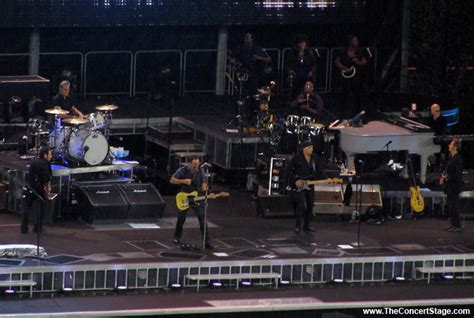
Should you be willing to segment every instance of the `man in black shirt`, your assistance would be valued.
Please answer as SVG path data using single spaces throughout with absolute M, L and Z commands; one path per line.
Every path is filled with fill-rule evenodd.
M 364 53 L 359 47 L 359 41 L 356 35 L 348 35 L 349 44 L 344 50 L 344 51 L 337 55 L 334 62 L 336 67 L 341 73 L 341 103 L 340 107 L 343 107 L 346 117 L 351 117 L 360 112 L 364 106 L 364 99 L 366 92 L 364 81 L 364 70 L 368 62 L 367 58 Z
M 71 85 L 69 81 L 65 80 L 59 84 L 59 90 L 58 94 L 54 96 L 51 102 L 51 107 L 57 106 L 62 107 L 60 108 L 70 112 L 70 114 L 60 116 L 63 118 L 67 118 L 75 116 L 81 117 L 85 117 L 83 113 L 78 109 L 77 104 L 73 96 L 71 96 L 70 87 Z
M 43 200 L 47 200 L 48 193 L 51 193 L 51 184 L 52 174 L 50 162 L 52 157 L 52 153 L 49 147 L 42 147 L 39 152 L 39 156 L 33 159 L 30 164 L 29 171 L 27 178 L 27 185 L 24 198 L 25 198 L 21 228 L 21 233 L 28 234 L 28 224 L 30 211 L 34 202 L 37 201 L 40 205 L 40 215 L 36 222 L 34 229 L 35 232 L 42 232 L 42 219 L 44 212 L 44 204 Z
M 435 135 L 436 136 L 440 136 L 446 134 L 447 134 L 447 124 L 446 120 L 441 114 L 440 106 L 437 104 L 433 104 L 430 109 L 431 114 L 427 120 L 427 125 L 434 131 Z
M 314 187 L 310 185 L 309 189 L 303 190 L 303 180 L 314 179 L 324 179 L 325 176 L 321 168 L 321 163 L 313 155 L 313 146 L 311 141 L 303 141 L 300 146 L 300 150 L 293 158 L 290 162 L 288 168 L 288 180 L 292 189 L 290 196 L 296 211 L 296 222 L 295 233 L 299 233 L 301 230 L 301 219 L 304 218 L 303 229 L 304 231 L 315 232 L 315 229 L 311 227 L 312 214 L 314 203 Z
M 288 59 L 288 63 L 287 67 L 288 71 L 288 79 L 294 81 L 289 83 L 292 87 L 292 96 L 295 97 L 303 88 L 305 84 L 308 80 L 314 82 L 315 78 L 316 64 L 316 59 L 312 51 L 309 50 L 307 40 L 305 36 L 299 36 L 295 49 L 292 52 Z
M 244 36 L 243 45 L 236 48 L 235 52 L 231 52 L 230 63 L 236 65 L 240 71 L 246 70 L 248 73 L 248 80 L 244 87 L 247 91 L 248 94 L 255 94 L 256 90 L 262 82 L 263 72 L 265 65 L 266 64 L 271 62 L 271 58 L 267 52 L 262 48 L 254 43 L 254 37 L 252 33 L 248 32 Z
M 460 232 L 461 228 L 459 212 L 459 195 L 462 189 L 462 178 L 463 162 L 459 153 L 461 149 L 461 145 L 460 141 L 456 139 L 452 139 L 449 144 L 448 147 L 450 153 L 450 157 L 445 171 L 440 178 L 440 184 L 445 186 L 445 191 L 447 195 L 447 201 L 451 226 L 445 229 L 447 232 Z
M 303 91 L 298 95 L 296 97 L 290 105 L 291 109 L 291 113 L 300 116 L 309 116 L 315 118 L 321 116 L 324 104 L 322 98 L 318 94 L 314 92 L 314 86 L 311 81 L 307 81 L 304 86 Z
M 171 178 L 170 183 L 172 184 L 181 185 L 181 192 L 205 191 L 208 190 L 208 184 L 205 175 L 200 166 L 200 158 L 196 156 L 193 156 L 187 165 L 178 169 Z M 204 235 L 204 223 L 205 225 L 204 214 L 204 205 L 197 205 L 192 207 L 198 218 L 201 232 L 203 238 L 205 234 L 205 248 L 209 250 L 213 248 L 209 240 L 209 229 L 206 224 L 206 232 Z M 184 224 L 186 220 L 188 210 L 179 211 L 174 236 L 174 244 L 180 244 L 181 236 Z

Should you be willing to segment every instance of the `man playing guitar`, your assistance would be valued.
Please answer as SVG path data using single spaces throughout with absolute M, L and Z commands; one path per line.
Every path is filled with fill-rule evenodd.
M 316 177 L 316 179 L 326 179 L 319 163 L 313 155 L 313 146 L 311 141 L 303 141 L 300 145 L 300 150 L 293 158 L 290 162 L 288 168 L 288 181 L 292 188 L 290 196 L 296 211 L 296 222 L 295 233 L 300 233 L 301 229 L 301 219 L 304 218 L 303 229 L 304 231 L 315 232 L 315 229 L 311 225 L 312 215 L 314 203 L 314 187 L 310 186 L 307 190 L 301 190 L 305 184 L 303 180 Z
M 447 195 L 447 201 L 451 226 L 444 229 L 449 232 L 461 232 L 461 226 L 459 212 L 459 194 L 462 189 L 462 176 L 463 164 L 462 159 L 459 153 L 461 149 L 461 142 L 457 139 L 452 139 L 449 144 L 448 147 L 450 153 L 450 157 L 446 168 L 440 179 L 440 184 L 445 186 L 445 191 Z
M 170 184 L 181 185 L 181 192 L 206 191 L 208 188 L 208 184 L 205 175 L 200 166 L 201 162 L 199 156 L 192 156 L 189 163 L 187 165 L 180 168 L 174 173 L 170 180 Z M 210 244 L 208 227 L 206 224 L 206 232 L 204 229 L 205 220 L 204 219 L 205 213 L 203 205 L 193 205 L 192 207 L 197 217 L 198 217 L 201 233 L 204 238 L 205 234 L 205 249 L 211 249 L 214 247 Z M 184 224 L 186 220 L 188 209 L 179 212 L 176 225 L 173 242 L 179 245 Z

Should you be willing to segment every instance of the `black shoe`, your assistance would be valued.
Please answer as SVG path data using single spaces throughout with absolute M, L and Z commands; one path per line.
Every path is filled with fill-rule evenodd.
M 462 229 L 458 227 L 454 227 L 450 230 L 447 231 L 452 232 L 461 232 L 462 230 Z
M 449 232 L 453 230 L 455 228 L 453 226 L 449 226 L 449 227 L 443 229 L 444 231 L 448 231 Z
M 23 227 L 23 225 L 20 229 L 22 234 L 27 234 L 28 232 L 28 227 Z
M 303 230 L 307 232 L 316 232 L 316 230 L 314 228 L 310 227 L 304 227 Z
M 294 231 L 297 235 L 298 234 L 300 233 L 300 228 L 298 227 L 296 227 Z
M 182 243 L 181 242 L 179 238 L 175 238 L 173 241 L 173 243 L 178 245 Z
M 214 246 L 210 243 L 205 243 L 205 249 L 210 249 L 208 250 L 214 249 Z

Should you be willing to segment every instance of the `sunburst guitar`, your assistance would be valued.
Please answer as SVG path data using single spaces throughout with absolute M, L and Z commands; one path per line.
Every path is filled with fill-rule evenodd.
M 176 197 L 176 202 L 177 206 L 180 211 L 184 211 L 188 209 L 192 206 L 198 206 L 200 201 L 206 200 L 206 196 L 198 196 L 198 191 L 194 191 L 189 193 L 183 192 L 178 193 Z M 228 197 L 231 195 L 227 192 L 221 192 L 219 193 L 212 193 L 208 194 L 207 199 L 212 199 Z

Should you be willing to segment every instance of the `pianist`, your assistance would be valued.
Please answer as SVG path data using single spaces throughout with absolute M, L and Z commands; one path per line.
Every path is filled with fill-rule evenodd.
M 426 123 L 434 132 L 435 136 L 439 136 L 447 134 L 448 132 L 446 119 L 441 115 L 441 112 L 440 105 L 436 104 L 432 104 L 430 110 L 430 115 Z

